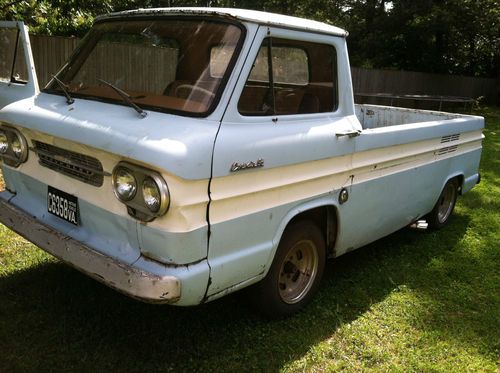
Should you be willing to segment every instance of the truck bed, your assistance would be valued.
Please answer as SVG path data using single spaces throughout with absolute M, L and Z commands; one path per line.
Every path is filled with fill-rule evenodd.
M 361 124 L 363 129 L 377 128 L 402 125 L 407 124 L 427 122 L 448 120 L 462 118 L 470 118 L 471 116 L 467 115 L 452 113 L 433 111 L 404 108 L 387 106 L 356 104 L 355 109 L 356 115 Z

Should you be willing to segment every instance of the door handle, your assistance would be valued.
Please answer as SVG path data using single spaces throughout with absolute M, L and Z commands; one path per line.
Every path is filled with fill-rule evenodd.
M 338 137 L 342 137 L 347 136 L 350 138 L 356 137 L 360 135 L 361 133 L 361 131 L 357 130 L 346 130 L 348 131 L 337 132 L 336 135 Z

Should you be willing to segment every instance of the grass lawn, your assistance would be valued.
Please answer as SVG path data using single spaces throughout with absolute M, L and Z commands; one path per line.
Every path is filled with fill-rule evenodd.
M 258 318 L 245 305 L 242 292 L 199 307 L 187 308 L 148 305 L 126 298 L 59 262 L 0 225 L 0 371 L 203 371 L 260 371 L 307 372 L 372 370 L 377 371 L 499 371 L 500 305 L 500 110 L 484 109 L 479 113 L 488 117 L 481 168 L 482 182 L 460 200 L 449 225 L 441 231 L 432 233 L 405 229 L 329 263 L 319 294 L 305 311 L 289 319 L 269 322 Z

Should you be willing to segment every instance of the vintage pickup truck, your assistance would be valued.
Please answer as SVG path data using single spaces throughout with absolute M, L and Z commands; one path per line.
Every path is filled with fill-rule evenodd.
M 354 104 L 345 30 L 322 23 L 286 16 L 246 10 L 207 8 L 170 8 L 119 12 L 100 17 L 69 59 L 43 89 L 39 89 L 27 31 L 21 22 L 0 22 L 1 59 L 0 76 L 0 155 L 6 188 L 0 194 L 0 221 L 44 250 L 99 281 L 123 293 L 148 302 L 195 306 L 252 285 L 248 296 L 269 315 L 290 315 L 305 306 L 317 290 L 328 257 L 338 257 L 424 218 L 432 229 L 447 224 L 458 196 L 470 190 L 480 179 L 478 170 L 482 146 L 483 117 L 378 106 Z

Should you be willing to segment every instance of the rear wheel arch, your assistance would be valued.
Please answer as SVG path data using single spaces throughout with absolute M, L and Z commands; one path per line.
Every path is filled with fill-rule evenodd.
M 462 195 L 462 190 L 465 178 L 463 174 L 460 174 L 454 177 L 454 179 L 456 179 L 458 183 L 458 191 L 459 195 Z
M 464 174 L 462 173 L 455 173 L 457 174 L 452 174 L 447 177 L 449 178 L 444 179 L 443 186 L 442 184 L 441 191 L 447 183 L 451 180 L 455 180 L 457 182 L 458 186 L 458 192 L 460 196 L 462 193 L 462 189 L 465 179 Z
M 463 181 L 463 177 L 457 176 L 448 178 L 443 187 L 432 210 L 425 216 L 431 230 L 436 230 L 443 227 L 448 223 L 449 219 L 453 212 L 459 193 L 460 195 Z

